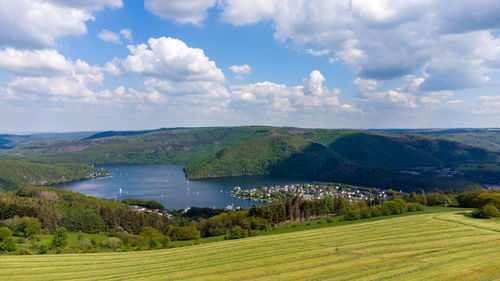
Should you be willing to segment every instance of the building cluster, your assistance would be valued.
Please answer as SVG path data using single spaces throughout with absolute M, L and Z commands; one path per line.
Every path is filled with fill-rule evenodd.
M 450 168 L 445 168 L 441 169 L 435 170 L 434 174 L 439 177 L 459 177 L 463 176 L 463 172 Z
M 291 184 L 287 185 L 265 186 L 248 189 L 242 189 L 239 187 L 235 187 L 231 195 L 241 199 L 245 199 L 257 201 L 271 201 L 279 199 L 300 196 L 306 199 L 319 199 L 325 196 L 335 197 L 336 196 L 343 197 L 352 202 L 355 202 L 365 200 L 372 200 L 377 197 L 382 199 L 387 197 L 386 193 L 377 189 L 357 187 L 353 186 L 336 184 Z
M 141 206 L 134 205 L 130 207 L 137 212 L 143 212 L 149 214 L 154 214 L 167 217 L 168 218 L 172 217 L 172 215 L 165 210 L 161 210 L 155 209 L 154 210 L 146 208 Z

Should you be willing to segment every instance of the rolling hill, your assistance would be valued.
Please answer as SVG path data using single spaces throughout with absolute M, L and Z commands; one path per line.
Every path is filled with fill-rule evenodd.
M 94 169 L 93 167 L 83 164 L 73 164 L 69 163 L 59 164 L 43 164 L 20 161 L 0 160 L 0 189 L 6 191 L 16 189 L 20 187 L 28 186 L 51 185 L 64 182 L 81 180 L 99 176 L 104 176 L 110 173 L 107 171 Z
M 500 256 L 497 251 L 500 246 L 500 221 L 471 219 L 459 213 L 447 212 L 408 216 L 343 226 L 329 227 L 275 235 L 261 236 L 172 249 L 140 252 L 23 256 L 5 255 L 0 257 L 0 280 L 93 280 L 97 279 L 116 280 L 132 279 L 137 280 L 333 280 L 494 280 L 500 278 Z
M 183 128 L 117 132 L 109 131 L 91 135 L 79 140 L 66 140 L 53 142 L 31 143 L 18 146 L 8 152 L 9 158 L 44 163 L 82 163 L 105 164 L 130 163 L 165 163 L 186 164 L 185 171 L 188 178 L 196 178 L 253 175 L 291 175 L 363 185 L 371 185 L 383 188 L 392 188 L 410 191 L 414 190 L 453 189 L 459 191 L 464 190 L 474 185 L 466 179 L 475 180 L 486 177 L 495 180 L 498 172 L 476 173 L 477 169 L 466 174 L 471 178 L 437 178 L 430 174 L 419 176 L 404 174 L 397 171 L 415 167 L 453 167 L 473 163 L 498 163 L 499 153 L 453 141 L 409 133 L 394 133 L 352 130 L 307 129 L 287 127 L 250 126 L 245 127 Z

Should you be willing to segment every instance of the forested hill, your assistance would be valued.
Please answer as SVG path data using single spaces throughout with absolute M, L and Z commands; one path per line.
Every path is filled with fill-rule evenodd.
M 496 180 L 499 173 L 495 171 L 497 167 L 499 153 L 449 140 L 409 133 L 394 133 L 352 130 L 308 129 L 285 127 L 249 126 L 244 127 L 186 128 L 164 129 L 141 131 L 115 132 L 111 131 L 94 134 L 83 139 L 24 144 L 8 150 L 7 157 L 42 163 L 82 163 L 105 164 L 130 163 L 167 163 L 186 164 L 185 170 L 188 177 L 193 178 L 248 175 L 290 175 L 324 179 L 364 185 L 375 185 L 382 188 L 392 187 L 399 189 L 403 187 L 433 189 L 464 188 L 471 183 L 449 178 L 438 178 L 427 176 L 418 177 L 399 173 L 398 170 L 415 167 L 455 167 L 471 163 L 478 164 L 488 163 L 488 173 L 467 172 L 473 180 L 484 178 Z M 466 169 L 478 169 L 470 166 Z
M 44 164 L 32 163 L 21 161 L 0 160 L 0 190 L 6 191 L 16 189 L 21 187 L 35 185 L 35 186 L 44 185 L 50 185 L 64 182 L 81 180 L 99 176 L 104 176 L 109 174 L 108 171 L 95 169 L 89 165 L 81 164 L 73 164 L 69 163 L 61 164 Z
M 418 189 L 432 190 L 435 188 L 444 189 L 464 190 L 474 185 L 469 181 L 446 178 L 438 178 L 431 176 L 417 176 L 396 172 L 392 168 L 398 167 L 433 166 L 448 165 L 473 161 L 492 161 L 498 156 L 483 149 L 466 146 L 459 143 L 411 135 L 396 135 L 376 134 L 360 132 L 353 132 L 336 137 L 332 142 L 323 139 L 322 143 L 316 142 L 319 138 L 309 138 L 302 136 L 274 136 L 259 138 L 227 148 L 201 160 L 186 165 L 185 170 L 187 177 L 192 179 L 214 177 L 257 175 L 299 176 L 364 185 L 371 185 L 383 188 L 392 188 L 410 191 Z

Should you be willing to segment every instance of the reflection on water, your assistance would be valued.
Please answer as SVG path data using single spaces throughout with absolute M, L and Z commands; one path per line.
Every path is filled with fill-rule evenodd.
M 163 204 L 169 209 L 179 209 L 192 206 L 224 208 L 233 204 L 234 208 L 238 207 L 247 208 L 253 205 L 262 205 L 266 203 L 235 198 L 230 196 L 230 191 L 236 186 L 247 188 L 256 186 L 311 182 L 313 180 L 300 178 L 259 176 L 249 177 L 237 177 L 199 180 L 186 180 L 183 170 L 183 166 L 179 165 L 160 164 L 156 165 L 103 165 L 102 167 L 110 171 L 112 175 L 111 177 L 95 179 L 59 185 L 56 187 L 97 197 L 110 199 L 114 198 L 118 200 L 128 197 L 157 200 Z

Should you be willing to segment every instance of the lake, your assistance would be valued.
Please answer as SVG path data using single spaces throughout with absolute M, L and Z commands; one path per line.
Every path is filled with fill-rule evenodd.
M 264 202 L 245 200 L 230 196 L 230 193 L 236 185 L 244 189 L 252 187 L 298 183 L 306 183 L 314 181 L 310 179 L 287 177 L 256 176 L 248 177 L 236 177 L 196 180 L 186 180 L 182 165 L 156 164 L 154 165 L 108 165 L 96 166 L 96 168 L 103 168 L 111 171 L 111 177 L 93 179 L 57 185 L 58 188 L 106 199 L 116 198 L 118 200 L 128 197 L 143 199 L 152 199 L 161 203 L 168 209 L 180 209 L 192 206 L 201 207 L 211 207 L 224 208 L 231 204 L 235 207 L 249 208 L 253 205 L 264 205 Z

